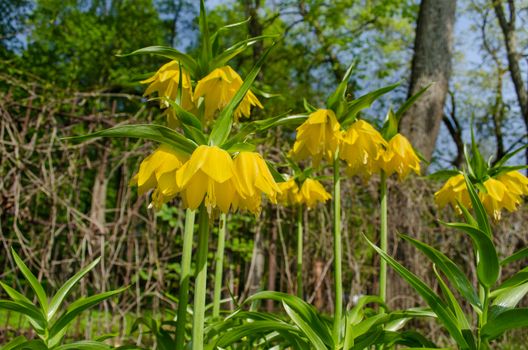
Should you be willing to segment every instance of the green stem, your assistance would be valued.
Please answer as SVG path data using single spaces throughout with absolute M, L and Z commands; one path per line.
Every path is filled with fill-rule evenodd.
M 200 208 L 199 216 L 198 241 L 198 250 L 195 280 L 194 307 L 194 311 L 192 335 L 192 350 L 202 350 L 203 346 L 205 308 L 206 296 L 207 268 L 208 239 L 209 237 L 209 215 L 203 203 Z
M 387 222 L 387 185 L 386 174 L 382 169 L 380 176 L 380 247 L 382 251 L 387 252 L 388 245 Z M 385 302 L 386 301 L 387 279 L 387 263 L 384 259 L 380 259 L 379 290 L 379 295 L 381 299 Z
M 298 205 L 297 222 L 297 296 L 302 299 L 303 297 L 303 280 L 302 276 L 303 268 L 303 215 L 302 204 Z
M 176 339 L 176 350 L 184 350 L 185 334 L 185 330 L 187 318 L 187 311 L 191 265 L 192 250 L 195 215 L 195 211 L 187 208 L 185 216 L 185 221 L 182 252 L 180 285 L 179 294 L 177 316 Z
M 333 329 L 333 337 L 337 345 L 339 343 L 341 323 L 343 298 L 342 293 L 342 254 L 341 223 L 340 186 L 339 161 L 337 151 L 336 153 L 333 166 L 334 175 L 333 173 L 333 222 L 334 256 L 334 272 L 335 294 L 334 318 Z
M 213 299 L 213 317 L 218 317 L 220 314 L 220 303 L 222 286 L 223 272 L 223 267 L 224 253 L 226 232 L 227 218 L 227 214 L 222 213 L 220 217 L 220 224 L 218 240 L 217 250 L 215 258 L 215 279 Z

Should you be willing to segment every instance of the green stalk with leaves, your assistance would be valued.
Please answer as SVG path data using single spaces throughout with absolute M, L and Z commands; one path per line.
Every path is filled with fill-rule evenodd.
M 219 231 L 218 238 L 217 249 L 215 257 L 215 277 L 214 282 L 213 305 L 213 317 L 218 317 L 220 314 L 220 306 L 222 286 L 223 276 L 223 270 L 224 252 L 226 235 L 227 225 L 227 214 L 221 214 L 220 217 Z

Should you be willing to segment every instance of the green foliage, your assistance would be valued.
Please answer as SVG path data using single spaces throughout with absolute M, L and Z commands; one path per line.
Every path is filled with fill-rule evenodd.
M 402 277 L 421 295 L 440 320 L 460 349 L 489 349 L 489 342 L 501 336 L 508 330 L 524 327 L 528 327 L 528 309 L 515 307 L 528 292 L 528 275 L 524 269 L 496 287 L 501 271 L 501 266 L 525 257 L 526 253 L 522 250 L 503 260 L 500 265 L 493 239 L 491 228 L 484 208 L 469 177 L 466 174 L 466 182 L 475 213 L 474 217 L 464 208 L 467 223 L 443 223 L 447 226 L 466 234 L 471 238 L 476 254 L 476 266 L 479 292 L 478 297 L 475 287 L 470 284 L 468 278 L 462 273 L 462 269 L 441 252 L 424 243 L 404 235 L 404 239 L 412 244 L 431 260 L 443 297 L 437 294 L 415 275 L 373 244 L 368 242 L 381 256 Z M 443 279 L 439 272 L 443 274 L 466 301 L 472 305 L 474 310 L 474 314 L 465 314 L 461 306 Z M 478 320 L 475 326 L 470 323 L 473 316 Z
M 61 308 L 64 300 L 69 294 L 74 286 L 91 270 L 96 266 L 100 259 L 97 259 L 79 271 L 72 277 L 50 298 L 46 295 L 43 287 L 18 255 L 12 250 L 14 261 L 23 274 L 24 278 L 35 294 L 39 303 L 38 307 L 34 305 L 29 298 L 2 282 L 0 285 L 12 300 L 0 300 L 0 308 L 17 312 L 25 316 L 38 336 L 40 340 L 28 340 L 22 336 L 16 338 L 4 345 L 1 349 L 52 349 L 56 350 L 69 349 L 110 349 L 108 345 L 98 341 L 81 341 L 61 345 L 65 334 L 70 324 L 84 311 L 126 290 L 126 288 L 106 292 L 75 300 L 66 308 Z

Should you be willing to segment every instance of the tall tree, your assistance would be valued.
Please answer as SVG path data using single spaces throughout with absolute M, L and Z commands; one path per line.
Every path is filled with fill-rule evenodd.
M 448 89 L 448 85 L 451 72 L 451 62 L 453 46 L 453 30 L 455 18 L 456 0 L 421 0 L 417 24 L 409 92 L 410 97 L 430 83 L 434 83 L 427 91 L 405 114 L 402 121 L 402 130 L 426 159 L 430 159 L 434 150 L 437 137 L 444 112 L 444 106 Z
M 504 37 L 504 41 L 508 62 L 508 68 L 514 87 L 521 113 L 528 133 L 528 98 L 527 83 L 523 80 L 520 61 L 522 57 L 518 46 L 516 32 L 517 11 L 515 1 L 511 0 L 507 0 L 508 8 L 508 16 L 506 13 L 503 4 L 504 1 L 490 0 L 493 7 Z M 528 165 L 528 148 L 526 151 L 526 161 Z

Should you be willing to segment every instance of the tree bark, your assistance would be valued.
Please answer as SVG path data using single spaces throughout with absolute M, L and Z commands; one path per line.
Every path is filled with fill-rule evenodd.
M 455 16 L 456 0 L 422 0 L 418 16 L 413 60 L 409 91 L 409 98 L 425 86 L 434 83 L 410 109 L 403 116 L 401 128 L 402 133 L 406 135 L 415 147 L 423 154 L 426 159 L 431 159 L 441 124 L 451 70 L 451 64 L 453 40 L 453 31 Z
M 491 0 L 491 4 L 492 4 L 502 32 L 503 33 L 508 62 L 508 68 L 513 84 L 514 84 L 518 102 L 525 125 L 528 133 L 528 93 L 526 84 L 523 80 L 520 64 L 520 55 L 517 51 L 517 45 L 515 32 L 516 28 L 516 10 L 514 0 L 507 0 L 509 11 L 509 18 L 507 19 L 502 3 L 503 1 Z M 526 151 L 526 161 L 528 164 L 528 148 Z

